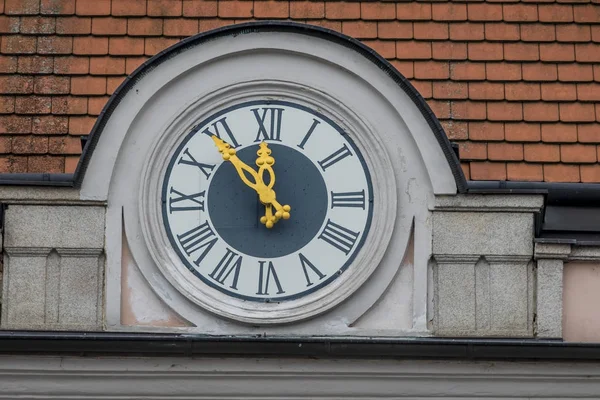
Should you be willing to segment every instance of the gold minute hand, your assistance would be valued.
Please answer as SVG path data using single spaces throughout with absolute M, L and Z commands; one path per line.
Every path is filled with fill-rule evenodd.
M 230 145 L 217 137 L 213 134 L 212 138 L 216 145 L 224 160 L 229 161 L 233 164 L 241 180 L 248 186 L 254 190 L 260 195 L 259 189 L 265 186 L 256 171 L 255 171 L 237 157 L 236 152 Z M 249 180 L 246 174 L 247 172 L 254 180 L 254 184 Z

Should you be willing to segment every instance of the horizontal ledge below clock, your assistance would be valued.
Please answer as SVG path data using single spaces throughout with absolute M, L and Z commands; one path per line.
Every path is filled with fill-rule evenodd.
M 133 356 L 170 356 L 279 357 L 358 358 L 471 360 L 559 360 L 600 361 L 600 343 L 566 343 L 559 340 L 509 339 L 390 338 L 354 338 L 342 337 L 336 338 L 314 337 L 220 337 L 195 335 L 119 333 L 51 332 L 10 331 L 0 331 L 0 354 L 88 355 Z

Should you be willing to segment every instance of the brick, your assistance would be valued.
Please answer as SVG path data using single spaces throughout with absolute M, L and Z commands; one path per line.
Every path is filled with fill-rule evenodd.
M 121 84 L 125 78 L 124 76 L 119 76 L 121 77 L 108 77 L 107 79 L 106 94 L 111 95 L 114 93 Z
M 449 25 L 449 36 L 451 40 L 474 41 L 483 40 L 485 36 L 485 31 L 483 23 L 454 23 Z
M 49 154 L 81 154 L 81 141 L 79 137 L 67 136 L 61 137 L 53 137 L 49 138 L 48 148 Z
M 597 64 L 593 65 L 593 79 L 598 82 L 600 82 L 600 64 Z M 587 67 L 589 68 L 591 66 L 584 65 L 580 67 Z
M 34 15 L 40 13 L 40 0 L 4 0 L 4 11 L 6 14 L 21 15 Z
M 593 81 L 593 71 L 591 65 L 573 64 L 558 64 L 558 80 L 566 82 L 578 82 Z
M 86 135 L 90 133 L 95 123 L 96 118 L 92 117 L 69 117 L 69 133 L 73 135 Z
M 469 3 L 467 6 L 468 16 L 469 21 L 502 21 L 502 4 L 478 3 Z
M 526 43 L 504 43 L 504 59 L 511 61 L 535 61 L 539 60 L 539 48 L 538 44 Z
M 61 97 L 54 96 L 52 99 L 52 113 L 59 115 L 71 115 L 86 114 L 88 111 L 88 101 L 87 97 L 59 96 Z
M 497 81 L 517 81 L 522 79 L 522 69 L 520 63 L 508 63 L 503 62 L 499 63 L 486 63 L 486 76 L 488 80 Z
M 521 3 L 517 4 L 503 4 L 503 17 L 504 21 L 511 22 L 534 22 L 538 20 L 537 5 L 533 4 L 524 4 Z
M 70 37 L 46 36 L 48 37 L 38 37 L 37 50 L 38 54 L 70 54 L 73 50 L 73 43 L 74 39 Z
M 6 154 L 10 154 L 11 153 L 12 141 L 13 137 L 6 137 L 6 136 L 0 138 L 0 153 Z
M 520 31 L 521 39 L 526 42 L 553 42 L 556 38 L 556 29 L 555 25 L 543 24 L 522 24 L 520 27 Z
M 34 81 L 32 77 L 28 76 L 10 75 L 6 76 L 0 76 L 0 93 L 7 94 L 27 94 L 32 93 L 34 85 Z
M 51 111 L 51 107 L 52 101 L 51 97 L 31 96 L 25 97 L 17 97 L 15 101 L 15 112 L 18 114 L 49 114 Z
M 505 96 L 506 100 L 513 101 L 535 101 L 541 99 L 541 94 L 540 83 L 513 82 L 515 83 L 505 83 Z
M 345 34 L 358 39 L 370 39 L 377 38 L 377 22 L 355 21 L 343 21 L 342 24 L 342 32 Z
M 491 121 L 519 121 L 523 119 L 523 105 L 519 103 L 501 102 L 488 102 L 487 105 L 487 118 Z
M 54 135 L 63 134 L 67 133 L 68 127 L 68 121 L 67 117 L 59 116 L 39 116 L 33 118 L 33 127 L 32 132 L 35 134 L 39 134 Z
M 17 71 L 18 60 L 16 56 L 0 56 L 0 73 L 13 73 Z
M 199 19 L 199 31 L 204 32 L 210 30 L 219 28 L 230 25 L 232 21 L 221 19 L 212 18 L 214 19 Z M 320 22 L 329 22 L 327 21 L 313 21 L 312 24 L 317 24 Z M 340 31 L 341 29 L 341 23 L 336 23 L 340 25 Z M 335 24 L 335 21 L 330 23 Z
M 130 74 L 141 65 L 146 61 L 147 61 L 148 57 L 127 57 L 126 60 L 126 74 Z
M 7 173 L 23 173 L 28 172 L 27 167 L 27 157 L 11 156 L 5 157 L 0 157 L 0 172 Z
M 432 8 L 431 4 L 423 2 L 411 2 L 407 3 L 403 2 L 396 3 L 396 18 L 399 20 L 430 20 L 432 17 Z
M 423 61 L 415 62 L 414 67 L 414 74 L 415 78 L 420 79 L 448 79 L 449 75 L 449 66 L 447 62 Z
M 552 121 L 558 121 L 559 117 L 558 110 L 558 104 L 554 103 L 547 103 L 533 102 L 531 103 L 524 103 L 523 106 L 524 120 L 527 121 L 545 122 Z
M 13 114 L 15 109 L 15 97 L 11 96 L 0 96 L 0 114 Z
M 117 37 L 110 37 L 109 40 L 109 54 L 114 55 L 143 55 L 145 43 L 143 38 Z
M 161 36 L 163 31 L 163 20 L 156 18 L 129 18 L 127 28 L 127 33 L 132 36 Z
M 440 40 L 448 39 L 449 35 L 448 30 L 448 23 L 432 22 L 414 22 L 414 37 L 417 39 Z
M 32 117 L 26 116 L 8 115 L 10 116 L 0 116 L 0 134 L 30 134 L 32 130 Z
M 579 165 L 550 164 L 546 164 L 543 166 L 544 172 L 544 180 L 548 182 L 580 182 Z
M 575 124 L 570 124 L 552 123 L 550 124 L 541 124 L 541 133 L 543 142 L 554 143 L 562 143 L 577 142 L 577 129 Z
M 600 164 L 593 165 L 580 165 L 581 182 L 588 183 L 596 183 L 600 182 Z
M 54 64 L 54 73 L 60 75 L 70 75 L 87 74 L 89 71 L 89 58 L 85 57 L 56 57 Z
M 412 59 L 416 60 L 421 59 L 430 59 L 432 56 L 432 50 L 431 43 L 427 42 L 405 41 L 397 41 L 396 44 L 396 58 L 401 59 Z
M 507 180 L 522 181 L 543 181 L 543 170 L 542 165 L 537 164 L 523 163 L 507 163 L 506 167 L 507 175 Z
M 86 35 L 91 33 L 92 18 L 87 17 L 58 17 L 56 24 L 56 30 L 57 34 L 65 34 Z
M 77 167 L 79 162 L 80 158 L 79 156 L 73 156 L 69 157 L 65 157 L 64 166 L 64 172 L 67 173 L 71 173 L 71 174 L 75 173 Z
M 18 72 L 24 74 L 48 74 L 53 72 L 54 59 L 53 57 L 39 56 L 22 56 L 18 58 Z
M 543 61 L 548 61 L 567 62 L 575 60 L 574 44 L 544 43 L 539 45 L 540 49 L 540 59 Z
M 438 21 L 463 21 L 467 20 L 467 8 L 466 4 L 461 4 L 446 2 L 432 4 L 432 16 L 433 20 Z
M 413 86 L 421 96 L 425 99 L 429 99 L 433 97 L 433 94 L 432 83 L 428 81 L 418 81 L 412 80 L 411 83 Z
M 485 39 L 493 41 L 515 41 L 520 39 L 520 33 L 518 24 L 495 23 L 485 23 Z
M 506 180 L 506 163 L 494 162 L 471 162 L 470 167 L 470 175 L 472 180 Z
M 572 101 L 577 99 L 577 92 L 576 85 L 572 84 L 558 83 L 545 83 L 541 85 L 541 96 L 542 100 L 549 101 Z
M 165 38 L 159 37 L 161 38 L 145 38 L 145 55 L 152 56 L 173 45 L 179 41 L 176 39 L 169 38 Z
M 378 37 L 382 39 L 413 39 L 413 27 L 412 23 L 408 22 L 403 22 L 395 21 L 393 22 L 381 22 L 377 23 L 378 31 Z
M 524 144 L 524 160 L 532 162 L 560 162 L 560 149 L 559 145 L 548 144 L 538 143 L 533 144 Z
M 106 77 L 95 77 L 85 76 L 83 77 L 73 77 L 71 81 L 71 93 L 75 95 L 104 95 L 106 92 Z
M 41 0 L 40 5 L 40 14 L 57 15 L 71 15 L 75 13 L 75 0 Z
M 577 99 L 581 101 L 600 101 L 600 84 L 590 83 L 586 84 L 577 84 Z
M 31 54 L 36 52 L 36 39 L 37 38 L 33 37 L 15 35 L 13 36 L 6 36 L 2 37 L 1 52 L 5 54 Z
M 12 143 L 12 153 L 17 154 L 44 154 L 48 152 L 48 137 L 24 136 L 13 138 Z
M 562 23 L 573 22 L 573 8 L 571 5 L 547 4 L 540 4 L 538 7 L 538 15 L 540 22 L 558 22 Z
M 35 17 L 21 17 L 20 30 L 21 34 L 51 34 L 55 33 L 56 23 L 56 19 L 51 17 L 33 16 Z
M 447 81 L 442 82 L 433 82 L 433 94 L 434 98 L 441 99 L 464 99 L 468 98 L 468 87 L 467 83 Z
M 73 40 L 73 55 L 103 55 L 108 54 L 108 47 L 109 39 L 105 37 L 98 37 L 87 36 L 83 37 L 75 37 Z
M 76 0 L 76 14 L 79 15 L 93 16 L 110 15 L 111 11 L 111 0 Z
M 573 144 L 564 144 L 560 146 L 561 162 L 568 163 L 595 163 L 597 160 L 597 145 Z
M 0 15 L 0 33 L 18 33 L 20 30 L 20 18 L 18 17 L 9 17 L 2 15 Z
M 475 42 L 477 43 L 468 43 L 468 56 L 469 60 L 482 61 L 503 60 L 503 48 L 501 43 Z
M 107 36 L 116 35 L 123 35 L 127 32 L 128 26 L 128 21 L 123 18 L 101 17 L 96 17 L 92 19 L 92 34 L 97 35 L 103 35 Z M 131 26 L 132 22 L 137 20 L 135 19 L 129 19 L 129 26 Z
M 461 160 L 486 160 L 488 156 L 487 155 L 487 144 L 479 142 L 460 142 L 459 145 L 459 154 Z
M 507 141 L 512 142 L 539 142 L 541 139 L 541 129 L 540 124 L 519 122 L 517 123 L 505 123 L 505 137 Z
M 461 80 L 472 81 L 485 80 L 486 73 L 485 72 L 485 63 L 461 62 L 450 63 L 450 78 L 453 80 Z
M 296 1 L 290 2 L 290 17 L 296 19 L 309 19 L 324 18 L 325 14 L 325 5 L 324 1 L 302 1 L 298 0 Z
M 121 75 L 125 74 L 125 58 L 105 57 L 95 57 L 90 59 L 90 73 L 93 75 Z
M 360 3 L 356 2 L 331 2 L 325 1 L 325 15 L 327 19 L 345 20 L 346 19 L 360 19 L 361 11 Z M 220 7 L 223 2 L 219 2 Z
M 441 101 L 432 99 L 427 101 L 427 103 L 431 109 L 438 119 L 448 119 L 450 116 L 450 101 Z
M 595 25 L 591 27 L 591 37 L 592 41 L 597 43 L 600 42 L 600 27 L 599 25 Z
M 361 18 L 364 20 L 394 20 L 396 17 L 396 6 L 394 3 L 376 2 L 362 2 L 360 5 Z
M 391 60 L 390 62 L 394 68 L 396 68 L 405 78 L 410 79 L 414 78 L 414 63 L 411 61 L 407 61 Z
M 165 36 L 179 36 L 177 37 L 191 36 L 197 34 L 199 31 L 199 22 L 195 19 L 165 19 L 164 22 L 164 26 L 163 28 Z
M 68 77 L 50 76 L 36 76 L 34 80 L 34 92 L 37 94 L 65 94 L 69 93 L 70 85 L 70 80 Z
M 515 143 L 488 143 L 488 159 L 491 161 L 519 161 L 523 160 L 523 145 Z
M 523 79 L 527 81 L 556 81 L 558 76 L 557 71 L 557 66 L 554 64 L 532 63 L 527 63 L 522 65 Z
M 311 20 L 310 24 L 322 27 L 328 29 L 336 31 L 341 32 L 341 22 L 339 21 L 327 20 Z M 204 20 L 200 21 L 200 25 L 201 29 L 204 29 Z M 218 23 L 219 20 L 216 21 L 212 23 Z
M 579 44 L 579 43 L 575 45 L 575 57 L 578 62 L 600 62 L 600 44 L 595 44 L 590 43 L 586 44 Z
M 105 106 L 109 99 L 109 97 L 90 97 L 88 100 L 88 113 L 91 115 L 96 116 L 100 114 Z
M 148 0 L 147 5 L 147 15 L 151 16 L 168 17 L 176 17 L 182 15 L 182 0 Z
M 29 156 L 28 159 L 27 170 L 31 173 L 62 173 L 64 170 L 64 157 L 50 156 Z
M 594 105 L 587 103 L 562 103 L 559 105 L 560 113 L 560 120 L 566 122 L 590 122 L 594 121 L 596 117 L 595 114 Z
M 142 16 L 146 15 L 146 0 L 113 0 L 112 5 L 111 14 L 114 16 Z
M 259 18 L 284 19 L 289 17 L 289 1 L 271 0 L 262 0 L 254 2 L 254 17 Z
M 589 42 L 591 39 L 591 33 L 590 26 L 586 25 L 566 24 L 568 25 L 556 25 L 556 34 L 558 42 Z
M 464 140 L 468 138 L 468 123 L 462 121 L 444 120 L 446 121 L 441 121 L 441 125 L 446 133 L 449 140 Z
M 486 106 L 484 102 L 462 101 L 451 101 L 451 111 L 453 118 L 461 120 L 482 120 L 486 119 Z
M 188 17 L 217 17 L 217 1 L 209 0 L 183 0 L 183 16 Z M 292 7 L 293 3 L 289 5 Z
M 470 82 L 468 86 L 468 97 L 473 100 L 504 100 L 504 84 L 500 83 L 484 82 Z
M 600 143 L 600 124 L 594 123 L 588 124 L 577 124 L 577 138 L 579 142 L 586 143 Z
M 600 7 L 597 5 L 590 4 L 588 5 L 577 5 L 573 7 L 574 11 L 574 18 L 575 22 L 582 23 L 598 23 L 600 20 Z
M 432 42 L 432 54 L 434 59 L 439 60 L 467 60 L 467 43 L 445 42 Z

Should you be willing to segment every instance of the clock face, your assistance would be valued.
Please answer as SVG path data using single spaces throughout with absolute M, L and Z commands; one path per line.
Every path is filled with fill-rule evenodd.
M 254 101 L 239 104 L 216 113 L 194 127 L 172 155 L 164 178 L 162 192 L 162 216 L 169 240 L 185 267 L 204 283 L 228 295 L 250 301 L 276 302 L 296 299 L 330 284 L 350 266 L 368 234 L 372 216 L 372 186 L 369 172 L 359 150 L 342 129 L 326 116 L 304 106 L 284 101 Z M 235 149 L 237 158 L 258 174 L 257 158 L 261 143 L 266 142 L 276 163 L 272 167 L 275 178 L 273 188 L 277 203 L 291 206 L 290 219 L 279 219 L 270 230 L 260 220 L 267 212 L 256 191 L 243 182 L 237 169 L 231 161 L 225 161 L 215 145 L 214 135 Z M 246 179 L 252 183 L 256 181 L 252 172 L 245 172 Z M 270 184 L 269 174 L 264 173 L 264 184 Z

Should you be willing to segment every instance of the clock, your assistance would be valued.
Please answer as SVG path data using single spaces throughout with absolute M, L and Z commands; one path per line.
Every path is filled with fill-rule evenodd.
M 191 272 L 187 276 L 227 296 L 249 302 L 274 303 L 294 301 L 330 285 L 346 273 L 363 246 L 372 226 L 374 190 L 369 169 L 359 148 L 344 129 L 330 117 L 311 107 L 290 101 L 253 100 L 238 103 L 212 113 L 191 128 L 171 154 L 163 176 L 161 198 L 162 222 L 169 242 L 177 257 L 177 267 Z

